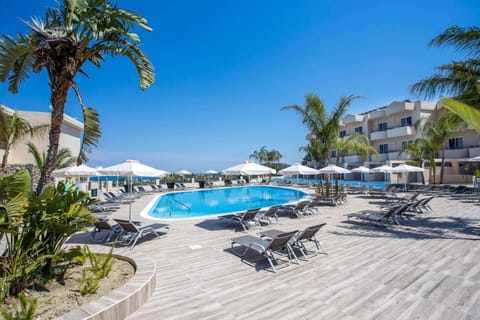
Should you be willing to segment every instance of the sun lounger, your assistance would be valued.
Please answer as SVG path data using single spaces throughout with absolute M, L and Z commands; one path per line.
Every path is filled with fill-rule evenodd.
M 382 224 L 400 224 L 397 219 L 400 215 L 405 213 L 405 211 L 413 204 L 408 203 L 404 204 L 401 204 L 397 206 L 393 206 L 386 210 L 365 210 L 355 213 L 345 214 L 349 221 L 352 218 L 357 219 L 363 221 L 368 221 L 377 223 Z
M 90 239 L 95 241 L 95 236 L 99 233 L 103 231 L 107 232 L 106 233 L 105 238 L 104 236 L 103 242 L 109 242 L 112 238 L 113 236 L 117 236 L 121 234 L 123 229 L 122 229 L 120 225 L 112 225 L 106 220 L 100 219 L 94 222 L 94 227 L 91 233 Z
M 308 242 L 312 242 L 315 244 L 316 250 L 312 251 L 316 254 L 321 253 L 328 254 L 326 250 L 320 242 L 316 236 L 319 230 L 327 224 L 322 222 L 322 224 L 311 226 L 304 229 L 303 231 L 299 232 L 291 239 L 290 244 L 293 249 L 298 249 L 304 258 L 305 257 L 308 261 L 307 255 L 313 250 L 309 250 L 304 244 Z M 284 231 L 273 229 L 267 230 L 260 233 L 261 235 L 269 238 L 273 238 L 285 233 Z
M 241 257 L 243 262 L 244 261 L 248 252 L 252 251 L 261 255 L 268 260 L 268 261 L 274 273 L 276 270 L 275 265 L 280 265 L 280 260 L 277 256 L 285 256 L 294 258 L 298 264 L 298 260 L 290 244 L 290 240 L 297 234 L 298 230 L 281 234 L 269 240 L 262 239 L 251 235 L 247 235 L 230 239 L 231 247 L 234 253 Z M 243 251 L 239 251 L 239 247 L 244 247 Z M 288 260 L 283 263 L 288 264 Z
M 308 205 L 310 205 L 311 201 L 301 201 L 294 205 L 284 205 L 280 207 L 280 209 L 289 212 L 293 214 L 297 217 L 300 218 L 306 215 L 311 215 L 312 213 L 310 209 L 309 211 Z
M 263 221 L 267 223 L 268 224 L 272 224 L 272 219 L 275 219 L 276 222 L 278 222 L 278 217 L 276 213 L 280 208 L 282 206 L 276 205 L 278 206 L 273 206 L 269 208 L 265 211 L 261 211 L 259 221 L 261 222 Z
M 131 249 L 134 247 L 139 239 L 147 235 L 152 234 L 156 237 L 160 237 L 160 234 L 154 229 L 152 225 L 141 227 L 132 221 L 116 219 L 114 219 L 119 225 L 123 229 L 122 240 L 127 243 L 127 246 Z M 160 225 L 158 226 L 168 229 L 171 227 L 168 225 Z
M 258 214 L 260 210 L 260 208 L 256 208 L 254 209 L 250 209 L 242 213 L 236 214 L 223 215 L 218 217 L 221 220 L 235 223 L 241 225 L 244 231 L 246 231 L 251 228 L 256 226 L 260 226 L 259 218 L 260 218 Z

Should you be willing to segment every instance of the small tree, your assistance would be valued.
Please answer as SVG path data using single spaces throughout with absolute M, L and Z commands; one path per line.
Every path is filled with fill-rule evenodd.
M 4 108 L 0 107 L 0 145 L 3 145 L 4 151 L 2 162 L 2 171 L 5 175 L 8 170 L 8 157 L 12 146 L 21 139 L 27 136 L 34 137 L 46 133 L 49 126 L 47 125 L 42 125 L 32 126 L 15 111 L 14 113 L 10 115 L 5 112 Z

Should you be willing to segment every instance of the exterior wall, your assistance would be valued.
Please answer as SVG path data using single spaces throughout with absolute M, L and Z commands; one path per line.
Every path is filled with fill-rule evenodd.
M 427 119 L 438 119 L 445 111 L 442 106 L 434 103 L 422 102 L 412 102 L 406 101 L 402 102 L 393 102 L 386 106 L 375 109 L 359 115 L 347 115 L 341 122 L 341 130 L 346 130 L 347 135 L 361 122 L 363 126 L 363 134 L 368 136 L 373 147 L 380 152 L 380 144 L 388 144 L 388 152 L 379 155 L 379 161 L 374 155 L 370 156 L 370 164 L 401 163 L 411 159 L 407 154 L 398 155 L 404 141 L 413 141 L 417 138 L 424 137 L 424 133 L 415 129 L 416 124 Z M 480 155 L 480 134 L 471 128 L 466 126 L 452 133 L 454 138 L 463 138 L 463 148 L 459 149 L 450 149 L 447 142 L 445 156 L 449 166 L 445 168 L 444 183 L 471 183 L 471 173 L 473 166 L 468 164 L 468 159 Z M 361 165 L 355 161 L 359 158 L 355 155 L 351 155 L 344 158 L 347 166 Z M 402 118 L 412 117 L 411 125 L 406 125 L 402 126 Z M 386 130 L 379 131 L 379 123 L 386 123 Z M 437 165 L 437 175 L 439 174 L 440 168 L 440 161 L 438 158 Z M 358 121 L 363 118 L 363 122 Z
M 36 147 L 40 153 L 47 150 L 49 142 L 48 141 L 48 130 L 44 135 L 32 138 L 33 137 L 28 136 L 14 144 L 10 151 L 8 161 L 9 165 L 24 164 L 35 164 L 34 158 L 28 151 L 27 143 L 32 142 Z M 69 148 L 73 155 L 77 155 L 80 150 L 80 141 L 83 128 L 83 123 L 65 114 L 61 131 L 59 145 L 60 143 L 60 148 Z M 18 111 L 21 117 L 28 121 L 32 126 L 46 124 L 50 123 L 50 112 L 40 112 Z M 1 105 L 0 106 L 6 109 L 8 113 L 13 113 L 13 110 Z M 3 156 L 4 150 L 0 148 L 0 155 Z

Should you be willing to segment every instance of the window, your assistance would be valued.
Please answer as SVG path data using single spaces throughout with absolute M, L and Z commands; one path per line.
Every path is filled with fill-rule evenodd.
M 448 145 L 448 149 L 452 150 L 457 149 L 463 149 L 463 137 L 458 137 L 450 139 L 449 138 Z
M 331 156 L 332 158 L 336 158 L 337 154 L 338 153 L 334 150 L 335 151 L 331 151 Z
M 413 140 L 409 140 L 407 141 L 403 141 L 401 142 L 402 146 L 402 147 L 407 144 L 412 144 L 413 142 Z
M 378 130 L 381 131 L 386 131 L 387 129 L 387 122 L 381 122 L 383 123 L 379 123 L 378 126 Z
M 379 147 L 379 153 L 382 154 L 388 153 L 388 144 L 380 144 Z
M 360 127 L 356 127 L 354 131 L 355 131 L 355 133 L 363 134 L 363 129 L 360 125 Z
M 410 115 L 409 117 L 401 118 L 401 125 L 402 127 L 407 126 L 412 126 L 412 118 Z
M 339 134 L 340 138 L 342 138 L 346 136 L 346 131 L 344 130 L 340 131 Z

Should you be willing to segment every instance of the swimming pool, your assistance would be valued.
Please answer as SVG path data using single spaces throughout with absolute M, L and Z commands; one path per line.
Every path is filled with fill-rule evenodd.
M 339 180 L 339 185 L 348 185 L 356 187 L 361 186 L 365 186 L 377 188 L 384 188 L 386 183 L 382 181 L 359 181 L 351 180 L 353 181 L 345 180 Z M 298 178 L 298 183 L 309 184 L 315 184 L 319 183 L 319 179 L 312 179 L 300 178 L 299 180 Z M 273 178 L 272 180 L 277 181 L 275 182 L 280 182 L 284 181 L 292 183 L 297 183 L 297 179 L 295 178 L 287 178 L 284 177 L 280 178 Z M 332 183 L 335 184 L 335 180 L 333 180 Z M 324 184 L 325 180 L 321 180 L 323 181 Z
M 282 187 L 266 186 L 248 186 L 244 187 L 238 187 L 196 190 L 194 191 L 174 192 L 161 195 L 141 214 L 149 218 L 166 219 L 174 219 L 195 218 L 239 212 L 254 208 L 262 208 L 294 202 L 306 197 L 308 193 L 295 189 Z

